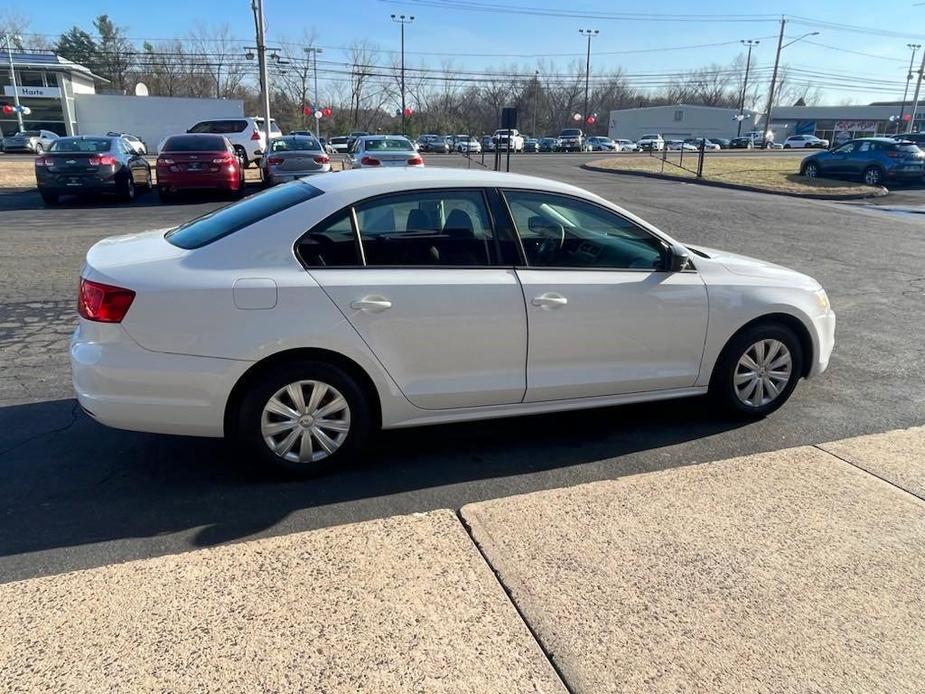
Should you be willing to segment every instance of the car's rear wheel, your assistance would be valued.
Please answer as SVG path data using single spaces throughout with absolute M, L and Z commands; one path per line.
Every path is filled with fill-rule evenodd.
M 59 200 L 59 195 L 56 193 L 45 191 L 40 191 L 40 195 L 43 201 L 47 205 L 52 205 L 56 204 Z
M 166 203 L 172 202 L 174 198 L 174 194 L 164 186 L 158 186 L 158 195 L 161 202 Z
M 803 168 L 802 175 L 807 177 L 814 178 L 818 177 L 819 173 L 819 169 L 818 165 L 814 162 L 808 162 Z
M 318 475 L 351 462 L 363 447 L 371 431 L 372 423 L 370 405 L 362 388 L 351 376 L 337 366 L 317 361 L 295 361 L 273 367 L 260 375 L 242 399 L 238 420 L 238 435 L 260 461 L 305 476 Z
M 775 323 L 754 325 L 735 336 L 726 346 L 716 364 L 710 386 L 711 395 L 727 410 L 739 416 L 751 418 L 761 418 L 781 407 L 789 398 L 803 372 L 803 353 L 799 340 L 789 327 Z
M 877 166 L 871 166 L 863 171 L 863 180 L 866 185 L 877 186 L 882 185 L 884 174 L 882 169 Z
M 118 186 L 118 192 L 120 199 L 127 202 L 131 202 L 135 197 L 135 185 L 131 174 L 128 174 Z
M 236 154 L 239 158 L 244 168 L 248 168 L 251 163 L 247 156 L 246 150 L 240 145 L 235 145 L 233 148 Z

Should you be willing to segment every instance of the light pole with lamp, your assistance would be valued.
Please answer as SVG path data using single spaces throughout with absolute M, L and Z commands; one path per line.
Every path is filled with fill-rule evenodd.
M 746 45 L 748 50 L 747 59 L 740 102 L 739 116 L 737 130 L 737 137 L 741 136 L 742 121 L 744 117 L 744 105 L 746 96 L 750 66 L 750 61 L 753 47 L 760 44 L 760 40 L 740 40 L 741 44 Z
M 323 49 L 315 47 L 307 47 L 303 49 L 306 54 L 310 54 L 312 57 L 314 86 L 313 95 L 313 116 L 316 124 L 315 130 L 316 138 L 320 138 L 320 119 L 315 117 L 314 115 L 319 109 L 320 103 L 318 91 L 317 70 L 317 55 L 323 52 Z
M 903 126 L 903 118 L 905 111 L 906 102 L 908 94 L 909 83 L 913 78 L 913 70 L 916 52 L 922 47 L 921 44 L 916 44 L 910 43 L 906 45 L 912 51 L 910 61 L 904 92 L 899 119 L 899 123 L 897 127 L 897 134 Z
M 810 36 L 817 36 L 821 32 L 810 32 L 794 39 L 785 44 L 783 42 L 786 19 L 782 17 L 780 21 L 780 31 L 774 66 L 771 80 L 766 111 L 766 119 L 762 139 L 762 147 L 768 147 L 767 135 L 771 126 L 771 120 L 775 90 L 781 51 L 785 48 L 793 44 Z
M 589 85 L 590 61 L 591 39 L 599 35 L 599 30 L 595 29 L 579 29 L 580 34 L 587 37 L 586 67 L 584 99 L 583 118 L 586 123 L 589 116 L 588 110 L 589 106 Z
M 533 97 L 532 120 L 532 131 L 531 133 L 532 137 L 536 137 L 536 119 L 539 83 L 539 70 L 536 70 L 535 73 L 533 87 Z
M 400 24 L 401 28 L 401 107 L 402 129 L 402 134 L 407 135 L 406 129 L 405 80 L 404 36 L 405 30 L 405 25 L 413 22 L 415 17 L 411 16 L 391 14 L 390 17 L 392 21 Z

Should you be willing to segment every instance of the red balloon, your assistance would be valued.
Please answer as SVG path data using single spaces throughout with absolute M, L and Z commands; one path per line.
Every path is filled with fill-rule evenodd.
M 2 112 L 6 115 L 13 113 L 13 107 L 8 104 L 4 104 L 2 108 Z
M 903 115 L 903 121 L 907 122 L 911 120 L 912 115 L 907 113 Z
M 410 106 L 406 106 L 404 110 L 404 115 L 407 117 L 412 115 L 413 114 L 413 110 Z
M 307 116 L 311 116 L 314 112 L 314 109 L 309 105 L 304 105 L 302 110 L 303 114 Z
M 586 121 L 589 125 L 593 125 L 596 121 L 596 117 L 592 115 L 591 115 L 587 117 Z
M 329 107 L 325 107 L 322 109 L 322 113 L 323 117 L 327 118 L 331 117 L 331 116 L 333 112 L 331 108 Z

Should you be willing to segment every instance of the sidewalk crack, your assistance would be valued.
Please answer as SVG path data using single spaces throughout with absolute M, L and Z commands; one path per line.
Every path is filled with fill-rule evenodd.
M 504 582 L 500 574 L 495 568 L 479 543 L 474 536 L 472 529 L 461 513 L 461 510 L 456 510 L 455 514 L 462 526 L 485 563 L 491 571 L 497 582 L 504 592 L 512 606 L 531 635 L 557 676 L 563 687 L 568 694 L 576 694 L 574 689 L 570 685 L 555 660 L 553 655 L 547 648 L 513 597 L 512 592 Z
M 845 463 L 863 472 L 912 497 L 919 502 L 925 502 L 925 500 L 917 494 L 874 472 L 853 461 L 824 448 L 824 444 L 813 444 L 812 447 Z

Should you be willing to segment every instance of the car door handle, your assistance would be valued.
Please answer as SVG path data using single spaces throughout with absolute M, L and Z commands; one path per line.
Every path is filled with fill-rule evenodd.
M 545 293 L 532 299 L 532 305 L 545 309 L 551 309 L 560 307 L 565 305 L 569 302 L 566 297 L 556 293 Z
M 373 312 L 379 312 L 384 311 L 392 307 L 392 302 L 382 297 L 368 296 L 352 302 L 350 305 L 352 309 Z

